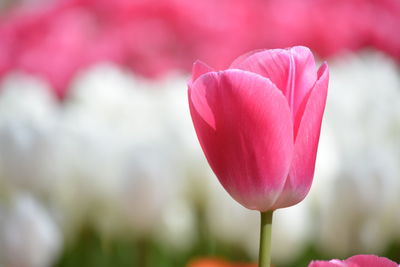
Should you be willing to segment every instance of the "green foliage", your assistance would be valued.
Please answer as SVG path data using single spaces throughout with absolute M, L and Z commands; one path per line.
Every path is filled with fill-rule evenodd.
M 106 241 L 102 240 L 99 235 L 90 230 L 86 230 L 81 233 L 76 241 L 65 248 L 60 258 L 54 267 L 85 267 L 87 266 L 94 267 L 174 267 L 185 266 L 190 260 L 200 257 L 216 257 L 234 260 L 235 261 L 249 261 L 249 257 L 241 250 L 225 244 L 220 243 L 204 236 L 198 240 L 198 241 L 192 248 L 185 252 L 170 251 L 171 249 L 156 242 L 150 239 L 138 240 L 128 237 L 124 239 L 119 238 L 118 240 Z

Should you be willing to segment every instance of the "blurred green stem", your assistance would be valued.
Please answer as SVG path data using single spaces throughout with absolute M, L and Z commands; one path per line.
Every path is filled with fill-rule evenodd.
M 259 267 L 270 267 L 271 255 L 271 243 L 272 223 L 273 211 L 268 211 L 264 212 L 261 212 L 260 238 L 259 257 Z

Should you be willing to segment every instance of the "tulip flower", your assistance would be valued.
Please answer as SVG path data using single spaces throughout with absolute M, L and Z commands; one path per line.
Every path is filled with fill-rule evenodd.
M 194 64 L 192 77 L 188 85 L 189 105 L 194 126 L 201 146 L 209 164 L 223 186 L 232 197 L 246 208 L 261 211 L 261 243 L 265 251 L 261 254 L 260 247 L 260 260 L 269 262 L 269 243 L 273 210 L 291 206 L 303 200 L 310 189 L 313 177 L 322 118 L 326 100 L 329 74 L 326 62 L 317 70 L 314 58 L 310 50 L 305 47 L 298 46 L 286 49 L 261 50 L 250 52 L 237 58 L 226 71 L 214 71 L 205 64 L 198 61 Z M 261 266 L 269 266 L 268 262 Z
M 350 257 L 346 260 L 342 261 L 341 260 L 321 261 L 314 261 L 309 264 L 309 267 L 399 267 L 400 265 L 386 258 L 373 255 L 358 255 Z

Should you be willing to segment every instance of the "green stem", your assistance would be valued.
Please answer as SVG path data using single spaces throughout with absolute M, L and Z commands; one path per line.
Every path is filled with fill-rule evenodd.
M 259 267 L 270 267 L 271 255 L 271 243 L 272 223 L 273 211 L 268 211 L 264 212 L 261 212 L 260 238 L 259 257 Z

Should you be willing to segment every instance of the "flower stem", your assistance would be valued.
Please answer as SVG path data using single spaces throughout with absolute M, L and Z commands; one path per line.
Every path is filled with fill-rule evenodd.
M 267 211 L 265 212 L 261 212 L 260 238 L 259 257 L 259 267 L 270 267 L 271 255 L 271 239 L 272 225 L 272 221 L 273 211 Z

